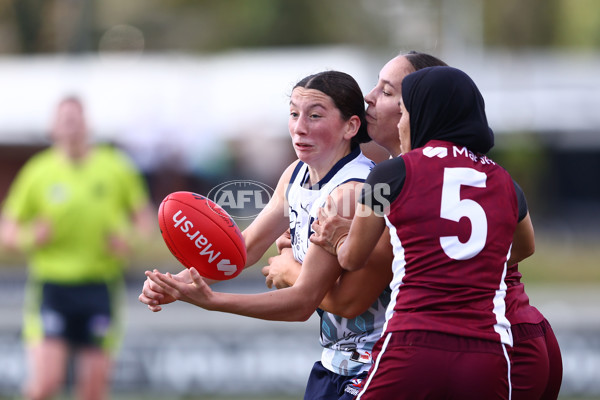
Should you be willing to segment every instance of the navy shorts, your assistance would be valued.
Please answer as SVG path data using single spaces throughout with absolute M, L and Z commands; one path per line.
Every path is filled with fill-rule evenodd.
M 319 360 L 314 364 L 309 377 L 304 397 L 304 400 L 350 400 L 354 399 L 361 389 L 367 374 L 367 371 L 354 376 L 345 376 L 337 374 L 325 368 Z
M 110 330 L 112 319 L 112 313 L 109 287 L 105 284 L 61 285 L 49 283 L 43 283 L 40 309 L 43 333 L 43 337 L 53 337 L 62 338 L 73 345 L 94 346 L 101 347 L 104 339 Z

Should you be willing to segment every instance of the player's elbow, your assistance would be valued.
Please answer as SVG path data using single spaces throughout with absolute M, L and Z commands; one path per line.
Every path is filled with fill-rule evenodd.
M 312 315 L 314 311 L 314 310 L 308 313 L 303 314 L 297 321 L 298 322 L 305 322 L 309 320 L 309 319 Z
M 348 304 L 347 306 L 337 312 L 334 313 L 334 314 L 347 319 L 353 319 L 357 317 L 367 310 L 364 308 L 356 307 L 356 306 L 352 304 Z
M 312 308 L 307 306 L 300 306 L 302 307 L 297 307 L 293 312 L 289 314 L 291 317 L 291 321 L 294 322 L 304 322 L 308 320 L 312 315 L 316 309 L 316 307 Z
M 512 265 L 520 262 L 533 255 L 535 251 L 535 244 L 531 242 L 528 246 L 521 246 L 515 249 L 511 253 L 511 255 L 509 260 L 508 265 Z
M 535 244 L 531 244 L 527 249 L 523 258 L 527 258 L 531 256 L 535 253 Z

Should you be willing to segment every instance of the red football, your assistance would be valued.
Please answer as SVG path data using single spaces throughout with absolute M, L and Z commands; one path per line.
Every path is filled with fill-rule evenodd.
M 238 275 L 244 268 L 246 260 L 246 251 L 244 241 L 240 231 L 233 219 L 217 204 L 206 197 L 195 193 L 184 191 L 179 191 L 170 194 L 161 202 L 158 212 L 159 227 L 163 238 L 171 253 L 187 268 L 194 268 L 204 277 L 216 280 L 226 280 L 231 279 Z

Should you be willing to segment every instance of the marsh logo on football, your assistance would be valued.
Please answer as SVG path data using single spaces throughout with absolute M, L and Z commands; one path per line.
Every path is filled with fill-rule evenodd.
M 251 219 L 257 216 L 268 203 L 273 195 L 274 191 L 271 187 L 261 182 L 249 180 L 236 180 L 223 183 L 211 189 L 207 197 L 223 208 L 231 217 L 242 219 Z

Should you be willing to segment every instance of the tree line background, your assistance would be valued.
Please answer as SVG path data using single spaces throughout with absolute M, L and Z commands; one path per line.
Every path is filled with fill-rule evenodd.
M 402 25 L 409 25 L 423 13 L 439 13 L 454 9 L 459 13 L 474 7 L 481 13 L 482 25 L 480 39 L 484 46 L 517 49 L 548 48 L 583 50 L 596 50 L 600 45 L 600 3 L 594 0 L 490 0 L 484 1 L 462 0 L 455 1 L 437 0 L 304 0 L 300 1 L 270 0 L 101 0 L 0 0 L 0 54 L 77 53 L 96 51 L 102 43 L 101 39 L 108 28 L 116 24 L 131 24 L 144 32 L 144 48 L 152 52 L 176 51 L 197 52 L 212 52 L 238 48 L 323 45 L 328 44 L 349 44 L 372 47 L 394 46 L 398 40 L 397 33 Z M 405 37 L 408 46 L 419 43 L 418 29 L 415 35 Z M 133 44 L 126 41 L 114 44 L 114 48 L 129 49 Z M 436 17 L 441 22 L 443 15 Z

